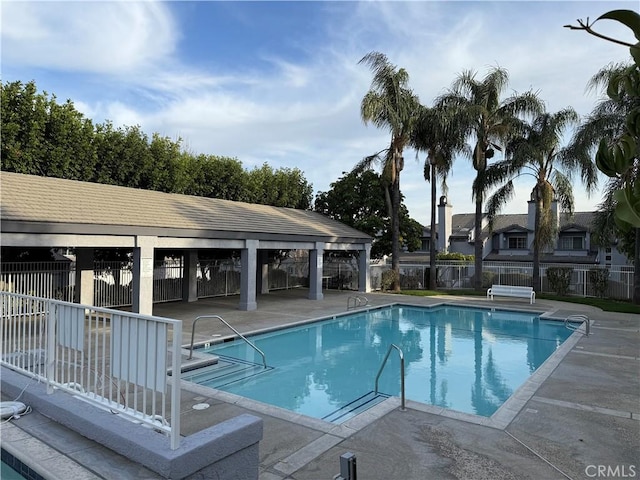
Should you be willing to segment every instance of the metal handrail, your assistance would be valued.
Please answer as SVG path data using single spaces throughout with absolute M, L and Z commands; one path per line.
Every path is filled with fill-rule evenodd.
M 349 310 L 351 306 L 351 300 L 353 300 L 353 308 L 355 308 L 363 305 L 362 301 L 364 301 L 364 306 L 368 305 L 369 303 L 368 298 L 364 296 L 356 295 L 348 297 L 347 306 L 347 310 Z
M 588 316 L 584 314 L 572 314 L 567 317 L 564 322 L 565 327 L 570 330 L 577 331 L 580 327 L 573 326 L 568 322 L 573 322 L 580 321 L 585 324 L 585 335 L 588 336 L 590 335 L 590 321 Z
M 392 349 L 396 349 L 398 351 L 400 359 L 400 365 L 401 387 L 401 410 L 406 410 L 405 405 L 405 386 L 404 363 L 404 356 L 402 351 L 396 344 L 391 344 L 381 365 L 376 377 L 375 382 L 375 394 L 379 393 L 378 392 L 378 384 L 379 378 L 385 366 Z
M 229 328 L 257 352 L 261 355 L 263 362 L 264 367 L 267 368 L 267 364 L 265 355 L 263 351 L 261 350 L 233 327 L 221 317 L 217 315 L 205 315 L 199 316 L 194 320 L 192 327 L 191 341 L 190 348 L 190 354 L 187 360 L 192 360 L 194 341 L 195 331 L 195 327 L 198 320 L 202 318 L 215 318 L 219 320 Z

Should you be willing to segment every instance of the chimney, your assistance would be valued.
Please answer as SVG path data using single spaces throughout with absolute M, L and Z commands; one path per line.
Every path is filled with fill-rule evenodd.
M 558 203 L 557 199 L 554 198 L 554 199 L 551 204 L 551 213 L 553 220 L 553 224 L 557 231 L 558 230 L 560 226 L 560 220 Z
M 438 237 L 436 247 L 438 252 L 448 252 L 449 241 L 452 231 L 452 205 L 447 203 L 447 197 L 443 195 L 440 199 L 438 206 L 438 225 L 437 229 Z

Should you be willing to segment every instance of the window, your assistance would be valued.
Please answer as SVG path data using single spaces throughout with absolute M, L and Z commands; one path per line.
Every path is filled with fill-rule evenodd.
M 509 237 L 508 240 L 508 248 L 511 249 L 527 249 L 527 237 L 523 236 L 521 237 Z
M 560 237 L 559 242 L 559 250 L 580 250 L 584 249 L 584 238 L 580 236 L 563 236 L 565 237 Z

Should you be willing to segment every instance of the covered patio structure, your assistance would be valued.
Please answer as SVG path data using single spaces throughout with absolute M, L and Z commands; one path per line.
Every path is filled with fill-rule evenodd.
M 192 302 L 197 300 L 197 273 L 198 251 L 225 250 L 239 252 L 241 269 L 239 310 L 253 310 L 257 308 L 257 293 L 267 293 L 269 287 L 266 278 L 270 250 L 307 250 L 309 260 L 309 300 L 323 299 L 323 262 L 325 251 L 355 251 L 358 259 L 358 289 L 364 293 L 370 290 L 369 271 L 372 237 L 316 212 L 136 189 L 53 178 L 2 172 L 1 243 L 3 247 L 45 248 L 73 248 L 76 255 L 76 302 L 93 306 L 94 281 L 93 274 L 94 252 L 101 249 L 126 249 L 132 253 L 133 312 L 152 314 L 154 257 L 157 250 L 180 252 L 184 259 L 182 301 Z

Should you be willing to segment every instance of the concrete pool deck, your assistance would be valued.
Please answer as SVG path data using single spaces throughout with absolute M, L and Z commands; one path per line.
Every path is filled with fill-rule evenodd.
M 640 315 L 611 313 L 583 305 L 541 300 L 531 307 L 527 301 L 500 299 L 491 302 L 482 297 L 415 297 L 367 293 L 371 306 L 399 303 L 430 305 L 443 302 L 549 312 L 553 318 L 563 318 L 572 313 L 585 313 L 593 321 L 589 338 L 577 332 L 563 345 L 564 357 L 543 364 L 532 380 L 516 392 L 514 401 L 488 419 L 409 401 L 402 412 L 398 398 L 392 398 L 339 426 L 184 382 L 182 390 L 182 435 L 187 435 L 246 412 L 264 419 L 264 436 L 260 444 L 260 480 L 311 480 L 332 479 L 339 471 L 339 456 L 349 451 L 356 455 L 359 479 L 535 479 L 632 478 L 640 476 Z M 36 411 L 2 426 L 2 447 L 23 451 L 34 448 L 30 457 L 54 478 L 158 478 L 155 474 L 54 423 Z M 183 320 L 183 343 L 189 343 L 193 319 L 199 315 L 220 315 L 242 333 L 251 332 L 343 313 L 353 292 L 327 291 L 323 301 L 307 300 L 305 290 L 292 290 L 258 296 L 258 310 L 249 312 L 237 310 L 238 297 L 214 298 L 191 303 L 157 304 L 153 314 Z M 211 341 L 213 335 L 230 335 L 223 323 L 201 320 L 196 327 L 195 342 Z M 193 404 L 210 404 L 209 409 L 193 409 Z

